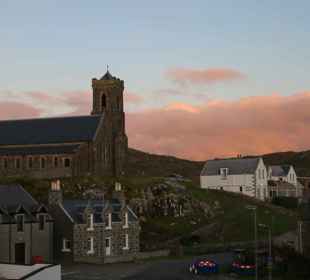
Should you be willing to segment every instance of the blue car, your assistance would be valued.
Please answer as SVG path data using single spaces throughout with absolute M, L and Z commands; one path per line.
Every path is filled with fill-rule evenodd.
M 198 259 L 200 260 L 195 260 L 194 262 L 190 264 L 189 269 L 190 272 L 196 274 L 196 275 L 201 274 L 208 274 L 217 273 L 219 270 L 219 265 L 214 261 L 206 259 Z

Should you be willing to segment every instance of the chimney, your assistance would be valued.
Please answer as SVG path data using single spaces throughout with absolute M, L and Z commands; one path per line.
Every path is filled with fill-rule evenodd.
M 112 194 L 112 198 L 115 199 L 119 200 L 120 204 L 123 206 L 125 206 L 126 202 L 124 191 L 122 189 L 121 183 L 117 182 L 115 182 L 114 190 Z
M 51 181 L 51 187 L 49 192 L 48 201 L 49 205 L 58 205 L 60 202 L 62 205 L 63 200 L 63 196 L 61 188 L 61 184 L 59 179 Z

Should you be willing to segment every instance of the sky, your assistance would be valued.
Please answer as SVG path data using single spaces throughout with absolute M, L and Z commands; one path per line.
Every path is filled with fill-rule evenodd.
M 27 1 L 9 0 L 0 0 L 0 119 L 8 119 L 87 114 L 91 111 L 91 78 L 101 78 L 108 66 L 111 73 L 125 81 L 125 95 L 126 127 L 131 147 L 158 154 L 167 154 L 189 159 L 202 160 L 209 158 L 234 156 L 238 154 L 259 154 L 280 151 L 310 149 L 310 85 L 309 78 L 310 58 L 309 15 L 310 1 L 270 0 L 183 1 L 179 0 L 136 1 L 32 0 Z

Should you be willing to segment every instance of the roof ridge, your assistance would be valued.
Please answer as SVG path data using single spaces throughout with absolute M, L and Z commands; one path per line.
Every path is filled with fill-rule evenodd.
M 102 115 L 74 115 L 70 116 L 61 116 L 49 117 L 33 118 L 29 118 L 15 119 L 9 120 L 11 119 L 1 120 L 0 119 L 0 123 L 9 122 L 27 121 L 33 121 L 55 119 L 65 119 L 72 118 L 89 117 L 99 117 Z

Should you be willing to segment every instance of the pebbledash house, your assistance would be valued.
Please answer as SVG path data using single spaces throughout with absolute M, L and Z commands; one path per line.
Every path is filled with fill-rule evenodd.
M 133 260 L 139 251 L 140 247 L 139 239 L 140 231 L 140 226 L 138 218 L 132 210 L 127 204 L 120 184 L 116 183 L 111 199 L 99 198 L 71 200 L 64 200 L 59 180 L 53 182 L 49 195 L 49 208 L 54 218 L 55 229 L 54 246 L 55 258 L 63 263 L 68 262 L 101 263 L 108 263 Z
M 31 119 L 11 120 L 0 121 L 0 176 L 23 175 L 46 179 L 77 176 L 92 174 L 100 176 L 117 176 L 122 174 L 123 167 L 128 146 L 128 142 L 125 130 L 125 116 L 123 108 L 123 101 L 124 81 L 113 76 L 108 72 L 100 79 L 92 78 L 93 98 L 93 107 L 90 115 L 70 117 L 62 117 Z

